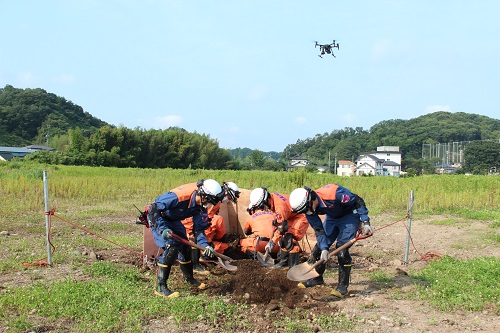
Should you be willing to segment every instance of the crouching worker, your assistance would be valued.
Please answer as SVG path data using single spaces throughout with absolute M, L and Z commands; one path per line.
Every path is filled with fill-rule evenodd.
M 223 182 L 222 188 L 224 192 L 224 196 L 221 202 L 207 209 L 207 216 L 202 218 L 206 218 L 207 226 L 204 232 L 206 236 L 208 244 L 217 252 L 223 254 L 225 250 L 230 247 L 234 247 L 238 244 L 230 244 L 228 241 L 230 237 L 226 232 L 225 222 L 223 217 L 219 214 L 220 208 L 222 203 L 230 201 L 236 204 L 240 194 L 238 186 L 232 182 Z M 202 257 L 199 249 L 192 247 L 192 260 L 195 272 L 204 275 L 211 273 L 200 264 L 200 261 L 213 261 L 213 258 Z M 186 229 L 187 236 L 192 242 L 196 243 L 194 229 L 193 218 L 191 217 L 181 221 Z
M 306 218 L 305 214 L 291 214 L 288 219 L 281 222 L 282 223 L 277 222 L 277 229 L 276 233 L 279 233 L 279 238 L 277 243 L 281 247 L 278 256 L 279 260 L 274 267 L 279 268 L 293 267 L 299 263 L 300 248 L 299 241 L 303 239 L 309 226 L 309 224 Z
M 157 261 L 157 280 L 155 294 L 164 297 L 172 298 L 180 296 L 178 292 L 173 292 L 168 288 L 167 283 L 173 263 L 178 259 L 184 278 L 191 285 L 199 289 L 205 289 L 206 285 L 194 279 L 191 247 L 170 237 L 171 233 L 187 240 L 185 227 L 181 221 L 189 217 L 193 217 L 193 224 L 194 236 L 198 244 L 206 248 L 203 254 L 208 257 L 213 257 L 214 249 L 208 243 L 204 231 L 207 226 L 207 221 L 202 217 L 206 215 L 208 208 L 220 202 L 224 196 L 224 192 L 218 182 L 211 179 L 207 179 L 177 187 L 159 196 L 149 208 L 148 213 L 148 220 L 153 237 L 157 246 L 163 249 L 163 253 L 159 257 Z
M 243 229 L 244 233 L 247 237 L 240 240 L 241 251 L 247 254 L 248 257 L 252 259 L 256 259 L 256 252 L 264 253 L 267 251 L 275 257 L 279 249 L 272 240 L 276 228 L 275 226 L 276 214 L 270 211 L 255 207 L 250 202 L 250 204 L 247 210 L 251 216 L 246 220 Z
M 216 252 L 223 254 L 225 250 L 231 246 L 225 240 L 227 237 L 224 218 L 220 215 L 218 215 L 220 208 L 220 204 L 208 208 L 207 216 L 202 216 L 207 222 L 207 228 L 204 232 L 208 243 L 214 250 Z M 191 249 L 194 272 L 203 275 L 208 275 L 210 272 L 203 267 L 201 263 L 214 262 L 214 258 L 209 258 L 203 255 L 201 251 L 194 247 L 191 248 Z M 189 218 L 181 221 L 186 229 L 188 239 L 195 243 L 196 243 L 195 234 L 193 230 L 193 218 Z
M 289 195 L 273 192 L 269 192 L 266 187 L 260 187 L 253 190 L 250 195 L 250 205 L 254 210 L 258 209 L 274 212 L 276 220 L 274 221 L 275 233 L 271 240 L 273 244 L 279 245 L 278 262 L 274 267 L 277 268 L 292 267 L 298 264 L 301 249 L 298 242 L 303 238 L 306 233 L 309 224 L 304 214 L 299 214 L 293 213 L 289 201 Z

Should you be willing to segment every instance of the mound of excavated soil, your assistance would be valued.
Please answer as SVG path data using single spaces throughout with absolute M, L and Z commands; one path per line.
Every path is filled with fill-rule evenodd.
M 228 280 L 221 285 L 220 292 L 226 294 L 231 294 L 236 298 L 242 302 L 249 303 L 262 303 L 267 304 L 281 301 L 289 308 L 293 308 L 304 299 L 304 292 L 296 286 L 296 282 L 290 281 L 286 276 L 286 270 L 262 267 L 257 260 L 246 259 L 237 261 L 238 270 L 232 274 Z

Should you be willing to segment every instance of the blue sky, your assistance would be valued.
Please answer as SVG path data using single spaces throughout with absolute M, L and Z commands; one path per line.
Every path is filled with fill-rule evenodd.
M 500 0 L 341 1 L 301 1 L 193 0 L 189 1 L 151 0 L 140 1 L 118 0 L 45 1 L 33 0 L 0 0 L 0 29 L 2 33 L 0 53 L 0 88 L 8 84 L 18 88 L 41 88 L 73 102 L 97 118 L 118 126 L 164 129 L 175 125 L 191 132 L 204 133 L 217 140 L 222 148 L 246 148 L 281 152 L 288 144 L 347 127 L 370 127 L 383 120 L 413 118 L 439 110 L 480 114 L 498 119 L 500 114 Z M 319 57 L 315 42 L 330 43 L 335 39 L 341 47 L 334 51 L 336 58 L 329 56 Z

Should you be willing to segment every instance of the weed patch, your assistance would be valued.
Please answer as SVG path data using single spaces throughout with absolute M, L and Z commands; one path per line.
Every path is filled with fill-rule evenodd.
M 496 314 L 500 314 L 500 285 L 499 280 L 500 264 L 500 260 L 496 258 L 476 258 L 469 260 L 459 260 L 445 255 L 441 260 L 432 262 L 424 269 L 413 276 L 422 283 L 419 287 L 420 296 L 428 300 L 436 307 L 444 311 L 448 311 L 456 309 L 461 309 L 475 311 L 480 311 L 484 309 L 492 309 Z

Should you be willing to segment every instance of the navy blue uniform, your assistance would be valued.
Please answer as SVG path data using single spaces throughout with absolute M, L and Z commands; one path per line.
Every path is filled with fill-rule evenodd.
M 355 238 L 360 221 L 364 221 L 369 220 L 368 213 L 366 206 L 358 204 L 359 197 L 351 192 L 346 188 L 336 184 L 328 184 L 315 191 L 318 197 L 318 206 L 315 212 L 317 214 L 306 215 L 308 222 L 315 231 L 316 237 L 320 250 L 328 250 L 333 243 L 337 240 L 337 248 L 344 244 Z M 318 215 L 322 215 L 327 214 L 323 223 Z
M 152 235 L 157 246 L 164 249 L 167 247 L 173 246 L 179 250 L 178 257 L 179 261 L 184 262 L 191 260 L 191 251 L 189 246 L 172 239 L 164 240 L 161 233 L 165 229 L 171 229 L 174 234 L 186 239 L 186 230 L 182 222 L 185 218 L 193 217 L 194 229 L 196 239 L 196 243 L 204 247 L 209 245 L 205 235 L 204 230 L 208 227 L 207 220 L 203 217 L 206 217 L 206 209 L 201 206 L 196 204 L 196 198 L 198 187 L 196 183 L 191 183 L 180 186 L 161 195 L 155 200 L 156 209 L 158 213 L 156 215 L 156 223 L 150 221 Z M 157 260 L 164 265 L 162 256 Z

